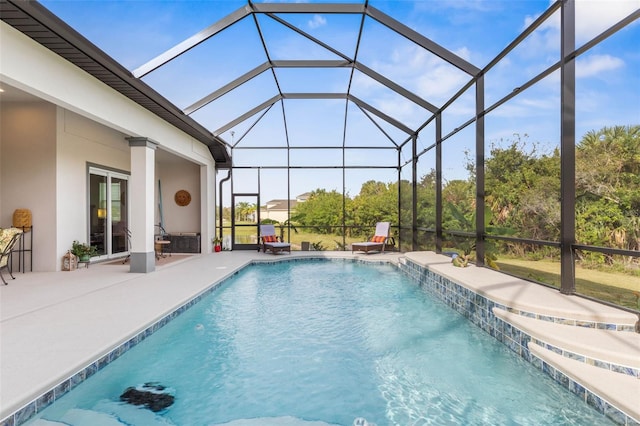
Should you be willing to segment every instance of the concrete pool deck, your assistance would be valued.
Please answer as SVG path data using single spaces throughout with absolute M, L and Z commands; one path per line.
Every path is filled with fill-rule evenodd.
M 193 256 L 158 267 L 154 273 L 138 274 L 129 272 L 129 265 L 96 264 L 70 272 L 35 273 L 15 273 L 16 278 L 0 289 L 0 419 L 3 419 L 88 365 L 221 280 L 253 261 L 261 261 L 320 256 L 396 262 L 405 256 L 453 279 L 472 282 L 476 291 L 498 299 L 507 299 L 528 307 L 543 306 L 556 312 L 570 312 L 585 318 L 613 319 L 618 322 L 634 322 L 632 314 L 580 298 L 563 296 L 556 291 L 507 276 L 502 283 L 494 281 L 496 272 L 477 268 L 451 268 L 447 257 L 430 253 L 398 253 L 368 254 L 345 252 L 295 252 L 279 255 L 266 254 L 253 251 L 234 251 Z M 632 332 L 617 332 L 614 345 L 610 331 L 589 336 L 591 349 L 599 357 L 602 351 L 609 351 L 618 360 L 640 364 L 640 335 Z M 609 374 L 595 376 L 604 392 L 614 387 L 616 402 L 625 407 L 633 407 L 640 398 L 640 379 L 631 377 L 612 383 Z M 534 324 L 527 323 L 520 326 L 538 328 L 543 333 L 556 332 Z M 549 359 L 561 364 L 564 360 Z M 638 415 L 638 407 L 631 415 Z

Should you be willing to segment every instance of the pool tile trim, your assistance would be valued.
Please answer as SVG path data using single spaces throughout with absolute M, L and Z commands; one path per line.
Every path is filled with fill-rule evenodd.
M 556 381 L 617 424 L 626 425 L 640 425 L 639 422 L 591 391 L 534 355 L 529 352 L 528 343 L 532 342 L 561 355 L 588 363 L 595 362 L 595 360 L 565 351 L 560 348 L 539 341 L 516 327 L 496 316 L 493 312 L 494 308 L 540 320 L 572 325 L 593 328 L 622 331 L 628 331 L 626 325 L 579 321 L 521 311 L 496 302 L 467 288 L 462 285 L 432 271 L 426 266 L 421 265 L 407 258 L 403 258 L 398 264 L 399 269 L 434 296 L 462 315 L 474 324 L 505 345 L 512 351 L 548 375 Z M 623 374 L 627 374 L 640 378 L 638 370 L 624 366 L 607 365 L 598 365 Z

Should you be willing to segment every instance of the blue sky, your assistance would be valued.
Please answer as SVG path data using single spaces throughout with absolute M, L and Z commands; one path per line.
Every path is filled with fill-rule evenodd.
M 41 3 L 131 71 L 245 5 L 245 1 L 100 1 L 76 1 L 46 0 Z M 384 1 L 370 0 L 371 5 L 481 69 L 552 4 L 547 0 L 460 0 Z M 606 126 L 640 124 L 640 25 L 637 21 L 578 58 L 576 90 L 577 139 L 586 132 Z M 142 79 L 182 109 L 267 60 L 253 20 L 246 18 Z M 471 78 L 466 74 L 373 20 L 366 20 L 357 60 L 436 106 L 442 105 Z M 376 121 L 384 133 L 352 103 L 348 107 L 348 127 L 344 132 L 345 100 L 285 101 L 284 112 L 289 120 L 287 131 L 292 146 L 391 146 L 404 140 L 408 135 L 380 120 Z M 486 116 L 486 140 L 497 145 L 513 139 L 516 135 L 546 151 L 559 146 L 559 76 L 556 72 Z M 485 105 L 489 106 L 559 59 L 559 17 L 558 13 L 486 75 Z M 263 73 L 242 87 L 196 112 L 192 116 L 213 131 L 278 93 L 272 73 Z M 356 43 L 360 15 L 281 15 L 293 25 L 351 57 Z M 580 46 L 640 7 L 640 0 L 576 0 L 576 45 Z M 360 73 L 356 73 L 351 88 L 354 95 L 413 129 L 428 119 L 430 113 Z M 335 55 L 303 38 L 270 18 L 258 17 L 271 59 L 337 59 Z M 277 103 L 259 120 L 257 115 L 220 134 L 226 141 L 235 143 L 249 130 L 238 146 L 284 146 L 283 108 Z M 346 92 L 349 69 L 325 69 L 317 70 L 281 69 L 275 70 L 282 92 Z M 342 191 L 341 172 L 322 170 L 311 172 L 292 171 L 292 196 L 321 187 Z M 461 152 L 473 147 L 473 130 L 468 130 L 453 138 L 445 150 L 444 178 L 449 180 L 465 176 Z M 448 133 L 475 115 L 473 92 L 453 104 L 443 117 L 443 133 Z M 348 154 L 348 165 L 394 165 L 397 155 L 391 150 L 364 151 L 355 149 Z M 325 150 L 293 150 L 290 155 L 304 165 L 340 165 L 341 155 Z M 348 171 L 347 192 L 356 195 L 363 180 L 373 177 L 386 182 L 396 180 L 392 171 Z M 239 163 L 258 157 L 264 165 L 282 165 L 283 151 L 234 151 Z M 285 176 L 279 171 L 264 172 L 275 184 L 263 184 L 263 201 L 288 196 L 277 190 L 265 191 L 265 187 L 283 188 L 276 183 Z M 433 126 L 428 126 L 419 137 L 419 151 L 433 144 Z M 427 173 L 432 164 L 431 153 L 421 159 L 420 172 Z M 246 189 L 252 191 L 254 178 L 248 175 Z M 411 158 L 402 153 L 402 161 Z

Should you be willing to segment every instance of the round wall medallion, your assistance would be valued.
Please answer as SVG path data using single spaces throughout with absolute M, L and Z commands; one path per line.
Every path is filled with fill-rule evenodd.
M 191 201 L 191 196 L 189 192 L 185 190 L 181 190 L 177 191 L 174 197 L 176 204 L 180 206 L 187 206 Z

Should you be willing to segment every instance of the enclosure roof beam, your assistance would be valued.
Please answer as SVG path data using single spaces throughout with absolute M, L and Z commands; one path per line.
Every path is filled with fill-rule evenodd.
M 352 66 L 352 62 L 348 60 L 275 60 L 271 62 L 271 63 L 274 68 L 335 68 L 350 67 Z
M 213 134 L 217 136 L 229 130 L 253 115 L 264 109 L 269 107 L 281 99 L 297 100 L 308 99 L 346 99 L 354 103 L 361 108 L 373 114 L 406 133 L 411 134 L 415 133 L 414 131 L 402 123 L 384 113 L 367 103 L 354 96 L 343 93 L 284 93 L 281 95 L 277 95 L 250 110 L 216 130 Z
M 281 95 L 277 95 L 255 107 L 233 120 L 229 122 L 215 131 L 213 135 L 218 136 L 223 133 L 249 118 L 250 117 L 264 109 L 269 107 L 279 101 L 282 97 Z
M 355 62 L 354 67 L 366 75 L 413 102 L 432 113 L 436 113 L 439 109 L 437 107 L 401 86 L 397 84 L 359 62 Z
M 384 113 L 375 108 L 367 103 L 352 95 L 347 95 L 347 98 L 363 109 L 377 116 L 392 125 L 410 135 L 414 133 L 414 131 L 402 123 L 396 120 Z
M 185 114 L 189 115 L 236 88 L 271 68 L 271 66 L 267 61 L 239 77 L 206 96 L 183 110 Z
M 375 8 L 371 6 L 366 6 L 366 14 L 377 21 L 420 46 L 466 73 L 472 76 L 477 75 L 481 70 L 452 52 L 434 42 L 412 29 Z
M 283 93 L 282 96 L 285 99 L 347 99 L 347 95 L 344 93 Z
M 331 46 L 323 42 L 315 37 L 295 26 L 283 19 L 276 15 L 272 14 L 266 14 L 271 18 L 282 25 L 290 29 L 305 38 L 320 46 L 345 60 L 352 61 L 348 56 Z
M 208 27 L 185 40 L 136 69 L 132 73 L 137 78 L 141 78 L 191 49 L 251 14 L 252 11 L 249 5 L 246 5 Z
M 299 14 L 306 13 L 329 14 L 361 14 L 365 12 L 365 4 L 347 3 L 342 4 L 336 3 L 251 3 L 251 7 L 255 13 L 295 13 Z

